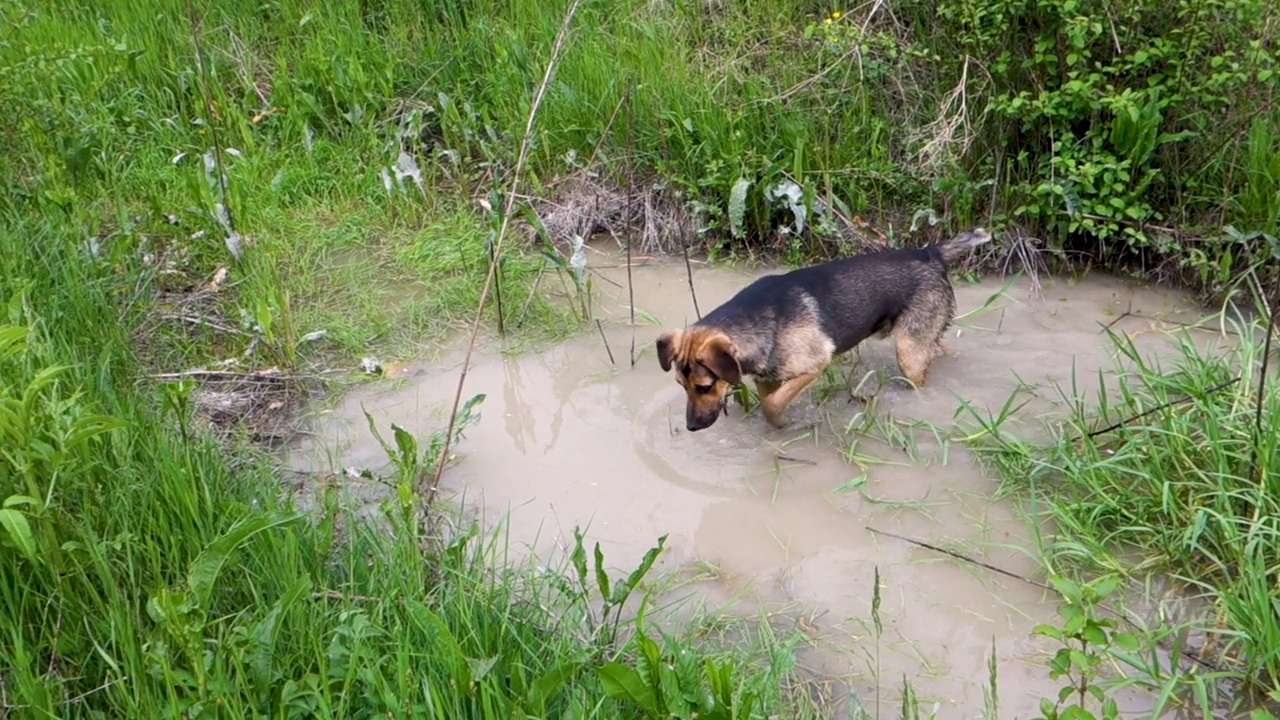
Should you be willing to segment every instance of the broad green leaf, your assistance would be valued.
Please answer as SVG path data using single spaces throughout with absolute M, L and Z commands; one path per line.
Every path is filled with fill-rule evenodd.
M 439 616 L 425 605 L 417 601 L 411 601 L 405 604 L 410 617 L 418 627 L 440 645 L 425 649 L 440 662 L 446 662 L 454 670 L 450 675 L 456 684 L 456 688 L 460 691 L 468 687 L 472 679 L 468 660 L 454 634 Z
M 0 326 L 0 359 L 18 355 L 24 351 L 29 333 L 29 328 L 22 326 Z
M 579 662 L 567 661 L 561 661 L 550 670 L 534 681 L 530 689 L 529 700 L 532 710 L 537 711 L 544 709 L 549 699 L 556 694 L 566 685 L 568 681 L 582 669 L 583 665 Z
M 596 580 L 602 599 L 606 602 L 612 602 L 609 590 L 609 579 L 603 565 L 604 559 L 602 550 L 598 541 L 594 547 L 594 564 Z
M 651 690 L 638 672 L 617 662 L 609 662 L 596 670 L 607 695 L 616 699 L 628 700 L 643 710 L 650 718 L 662 717 L 657 707 Z
M 294 523 L 304 516 L 300 513 L 272 513 L 252 517 L 238 522 L 203 550 L 193 562 L 188 572 L 188 584 L 193 593 L 200 608 L 207 610 L 214 585 L 223 566 L 233 552 L 255 535 L 269 529 Z
M 22 555 L 32 562 L 36 562 L 36 547 L 29 523 L 24 514 L 17 510 L 7 507 L 0 510 L 0 526 L 5 530 L 6 534 Z

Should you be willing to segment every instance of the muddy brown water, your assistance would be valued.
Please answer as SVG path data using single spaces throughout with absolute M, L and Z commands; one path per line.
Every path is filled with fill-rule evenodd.
M 843 376 L 875 392 L 874 408 L 852 400 L 838 373 L 792 403 L 789 428 L 775 430 L 735 405 L 711 428 L 691 434 L 684 427 L 682 390 L 659 369 L 652 347 L 659 330 L 695 319 L 683 262 L 644 261 L 632 266 L 638 326 L 629 326 L 626 270 L 618 255 L 596 251 L 590 257 L 597 292 L 593 306 L 609 345 L 594 331 L 542 351 L 507 357 L 482 347 L 472 362 L 463 397 L 485 393 L 480 420 L 456 447 L 461 459 L 446 475 L 446 489 L 507 533 L 514 548 L 550 562 L 563 561 L 578 525 L 600 546 L 615 574 L 630 571 L 661 534 L 670 536 L 659 569 L 700 573 L 681 590 L 713 607 L 731 604 L 739 611 L 784 608 L 813 641 L 800 655 L 807 672 L 840 682 L 872 709 L 879 692 L 882 717 L 893 717 L 904 675 L 915 685 L 922 709 L 944 719 L 982 717 L 992 643 L 996 646 L 1000 718 L 1032 717 L 1043 697 L 1055 697 L 1059 684 L 1048 679 L 1044 661 L 1053 647 L 1030 634 L 1035 625 L 1056 620 L 1052 598 L 1038 587 L 868 529 L 872 528 L 955 550 L 1020 576 L 1040 578 L 1031 531 L 1011 503 L 992 499 L 998 483 L 982 471 L 959 442 L 938 440 L 931 428 L 953 427 L 960 397 L 977 407 L 998 410 L 1021 382 L 1037 390 L 1017 416 L 1021 432 L 1038 433 L 1045 418 L 1060 412 L 1053 383 L 1070 386 L 1073 367 L 1084 388 L 1096 387 L 1099 369 L 1113 367 L 1103 325 L 1128 335 L 1145 351 L 1160 351 L 1177 322 L 1195 322 L 1201 313 L 1184 295 L 1107 277 L 1044 280 L 1040 296 L 1025 279 L 1008 286 L 998 278 L 955 287 L 962 320 L 947 335 L 956 355 L 935 361 L 928 386 L 917 392 L 889 380 L 896 370 L 890 343 L 871 340 L 845 362 Z M 424 438 L 442 426 L 457 383 L 461 354 L 454 352 L 439 362 L 404 365 L 393 380 L 360 387 L 314 418 L 308 435 L 290 452 L 290 464 L 303 472 L 387 467 L 386 457 L 367 429 L 363 407 L 385 432 L 393 422 Z M 765 271 L 694 266 L 697 300 L 704 313 Z M 870 617 L 875 569 L 880 574 L 882 637 L 873 641 Z M 885 431 L 859 424 L 869 413 L 879 418 L 913 441 L 885 442 Z M 1136 691 L 1117 698 L 1124 710 L 1140 713 L 1152 700 Z M 629 358 L 632 334 L 639 359 L 632 368 Z

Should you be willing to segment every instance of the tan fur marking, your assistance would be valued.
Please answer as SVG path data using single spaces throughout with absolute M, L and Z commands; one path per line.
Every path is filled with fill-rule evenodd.
M 790 328 L 779 336 L 780 356 L 786 359 L 780 369 L 780 375 L 785 378 L 799 377 L 819 370 L 829 364 L 832 358 L 834 349 L 828 338 L 816 325 L 808 324 L 801 326 Z
M 896 335 L 896 354 L 900 370 L 909 381 L 919 389 L 926 384 L 928 372 L 932 354 L 928 344 L 907 333 L 901 333 Z
M 819 372 L 831 362 L 835 348 L 829 337 L 822 331 L 818 324 L 819 311 L 815 298 L 805 296 L 804 300 L 809 316 L 806 322 L 794 325 L 784 330 L 778 338 L 778 345 L 782 355 L 785 359 L 780 369 L 780 376 L 785 379 L 804 376 L 812 373 Z
M 817 378 L 821 375 L 822 369 L 794 378 L 780 384 L 768 383 L 756 383 L 761 395 L 761 402 L 763 414 L 768 422 L 775 427 L 780 428 L 786 426 L 786 408 L 795 397 Z

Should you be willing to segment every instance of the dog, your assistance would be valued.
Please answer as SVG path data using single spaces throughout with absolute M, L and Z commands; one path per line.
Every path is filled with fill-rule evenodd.
M 787 405 L 823 372 L 833 359 L 870 337 L 894 337 L 897 362 L 903 376 L 917 388 L 925 385 L 931 360 L 939 354 L 951 354 L 942 337 L 954 319 L 956 304 L 948 270 L 971 250 L 991 240 L 991 233 L 980 227 L 924 248 L 881 251 L 845 258 L 758 279 L 690 327 L 664 332 L 655 343 L 662 372 L 677 368 L 675 379 L 686 391 L 686 426 L 690 432 L 705 429 L 715 422 L 726 405 L 728 393 L 747 376 L 753 376 L 765 418 L 773 427 L 785 427 Z

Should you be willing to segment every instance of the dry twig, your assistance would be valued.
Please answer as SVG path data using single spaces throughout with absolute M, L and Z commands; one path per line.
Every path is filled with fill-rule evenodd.
M 514 207 L 517 190 L 528 154 L 537 113 L 555 70 L 573 18 L 580 4 L 580 0 L 574 0 L 569 6 L 555 39 L 542 80 L 532 101 L 510 186 L 504 205 L 502 222 L 494 244 L 494 256 L 500 257 Z M 483 316 L 483 312 L 494 279 L 496 264 L 491 262 L 480 296 L 449 416 L 448 424 L 433 479 L 424 497 L 425 507 L 430 507 L 438 490 L 447 461 L 456 425 L 457 414 Z

